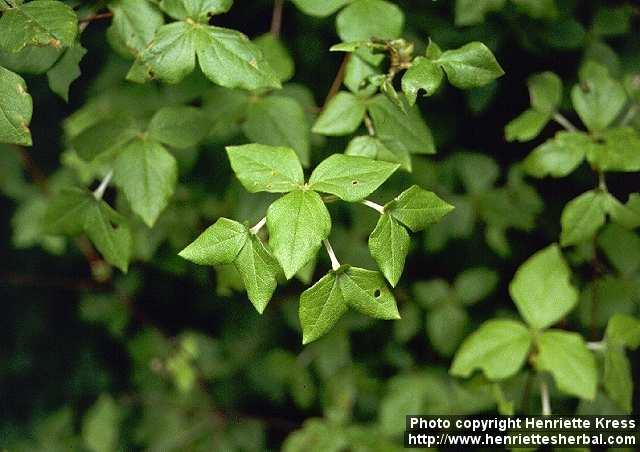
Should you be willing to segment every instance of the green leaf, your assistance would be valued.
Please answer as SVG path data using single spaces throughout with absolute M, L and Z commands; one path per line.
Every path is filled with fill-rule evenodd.
M 562 100 L 562 81 L 554 72 L 546 71 L 529 77 L 527 82 L 529 90 L 530 100 L 532 108 L 541 113 L 553 114 L 558 108 Z
M 393 217 L 408 227 L 411 231 L 416 232 L 424 229 L 429 225 L 437 222 L 454 209 L 454 207 L 444 201 L 434 193 L 423 189 L 417 185 L 413 185 L 399 195 L 392 201 L 385 206 L 385 211 L 389 212 Z
M 235 221 L 225 218 L 219 218 L 214 224 L 209 227 L 195 240 L 180 252 L 178 256 L 200 265 L 216 265 L 229 264 L 234 262 L 240 251 L 244 246 L 249 236 L 249 231 L 245 226 Z
M 304 174 L 298 158 L 292 149 L 284 147 L 276 147 L 258 144 L 249 144 L 240 146 L 228 146 L 226 150 L 234 172 L 246 190 L 252 193 L 263 191 L 275 193 L 283 193 L 301 188 L 304 183 Z
M 525 142 L 529 141 L 537 137 L 549 121 L 550 118 L 548 113 L 544 113 L 534 109 L 528 109 L 508 123 L 505 128 L 505 134 L 506 140 L 510 142 L 514 141 Z
M 631 194 L 627 203 L 623 204 L 610 194 L 607 194 L 605 206 L 606 211 L 614 222 L 629 229 L 633 229 L 640 226 L 640 194 Z
M 83 160 L 90 161 L 104 153 L 109 153 L 118 151 L 140 134 L 141 130 L 136 122 L 130 116 L 121 116 L 99 122 L 92 126 L 87 128 L 71 140 L 71 144 L 78 154 Z
M 31 120 L 33 107 L 32 99 L 27 90 L 25 82 L 20 76 L 0 66 L 0 143 L 5 143 L 18 144 L 28 146 L 32 145 L 31 133 L 29 129 L 29 124 Z
M 298 9 L 309 15 L 319 17 L 325 17 L 334 13 L 345 5 L 351 2 L 353 0 L 327 0 L 320 2 L 316 0 L 292 0 Z
M 607 344 L 616 345 L 622 345 L 633 350 L 637 349 L 640 345 L 640 320 L 632 316 L 624 314 L 614 314 L 609 320 L 605 333 Z
M 590 138 L 585 134 L 581 132 L 570 132 L 562 131 L 557 133 L 554 138 L 535 148 L 525 159 L 523 163 L 524 170 L 530 175 L 534 177 L 540 178 L 548 176 L 555 177 L 563 177 L 569 174 L 578 167 L 583 160 L 588 149 L 594 145 Z
M 0 48 L 10 52 L 17 52 L 29 45 L 40 46 L 50 46 L 56 48 L 72 46 L 78 33 L 78 21 L 74 9 L 62 2 L 54 0 L 35 0 L 4 11 L 0 19 Z
M 367 135 L 353 138 L 349 143 L 345 152 L 346 155 L 351 155 L 386 161 L 400 164 L 400 167 L 411 172 L 411 156 L 406 152 L 395 153 L 387 148 L 378 138 Z
M 266 33 L 255 39 L 254 43 L 262 52 L 266 60 L 274 70 L 281 82 L 285 82 L 293 77 L 295 71 L 294 62 L 288 50 L 280 39 L 271 33 Z
M 109 2 L 108 7 L 113 15 L 111 25 L 107 31 L 107 36 L 117 51 L 122 46 L 127 51 L 127 55 L 131 55 L 135 56 L 144 50 L 153 38 L 156 31 L 160 26 L 164 24 L 164 19 L 162 14 L 155 5 L 147 0 L 116 0 Z
M 447 50 L 434 62 L 440 64 L 447 75 L 449 81 L 452 85 L 461 89 L 467 89 L 484 86 L 505 73 L 498 63 L 490 49 L 480 42 L 472 42 L 454 50 Z
M 519 267 L 509 287 L 510 294 L 524 320 L 533 328 L 542 329 L 554 324 L 570 311 L 578 301 L 578 293 L 570 282 L 571 273 L 557 245 L 553 244 L 537 252 Z
M 45 47 L 28 46 L 17 52 L 9 52 L 5 51 L 0 48 L 0 66 L 17 73 L 32 74 L 42 74 L 52 67 L 65 50 L 61 48 Z
M 633 8 L 628 4 L 623 4 L 617 7 L 603 6 L 599 8 L 593 20 L 592 27 L 592 31 L 595 35 L 604 36 L 613 36 L 625 34 L 629 31 L 631 19 L 633 14 Z
M 147 130 L 149 138 L 178 149 L 184 149 L 194 146 L 204 139 L 209 132 L 211 125 L 206 115 L 198 108 L 187 106 L 170 106 L 158 110 L 153 116 L 150 122 Z
M 580 78 L 580 84 L 574 86 L 571 92 L 572 101 L 575 109 L 583 122 L 590 131 L 598 132 L 603 130 L 614 121 L 626 103 L 626 95 L 621 83 L 611 77 L 605 67 L 592 61 L 587 61 L 582 67 L 579 74 Z
M 336 94 L 327 104 L 313 126 L 312 131 L 319 134 L 333 136 L 347 135 L 353 133 L 360 125 L 365 115 L 366 105 L 363 99 L 349 92 L 341 91 Z
M 68 102 L 68 98 L 69 88 L 72 82 L 78 78 L 81 74 L 79 64 L 87 50 L 77 43 L 65 51 L 63 55 L 47 73 L 48 82 L 51 90 Z
M 458 350 L 453 360 L 450 371 L 453 376 L 469 377 L 475 369 L 481 369 L 489 380 L 501 380 L 514 375 L 521 369 L 531 346 L 532 337 L 526 327 L 518 321 L 493 319 L 484 323 L 475 332 L 468 336 Z
M 588 349 L 580 334 L 557 330 L 550 330 L 541 333 L 536 337 L 536 341 L 538 349 L 537 362 L 538 369 L 549 372 L 553 376 L 559 390 L 565 393 L 593 401 L 596 392 L 597 378 L 597 371 L 594 356 Z
M 208 23 L 211 16 L 222 14 L 227 12 L 233 6 L 233 0 L 160 0 L 159 4 L 160 8 L 173 18 L 180 20 L 190 19 L 204 24 Z
M 331 229 L 331 218 L 320 196 L 315 191 L 307 190 L 295 190 L 285 195 L 270 205 L 267 213 L 267 224 L 269 232 L 269 244 L 284 271 L 286 279 L 290 279 L 306 264 L 315 256 L 321 245 L 322 240 L 327 238 Z
M 457 276 L 454 282 L 454 289 L 461 302 L 467 305 L 474 304 L 486 298 L 495 290 L 499 280 L 498 274 L 493 270 L 483 267 L 479 267 L 466 270 Z
M 607 201 L 607 194 L 599 190 L 591 190 L 582 194 L 568 203 L 563 210 L 561 218 L 562 231 L 560 238 L 560 242 L 562 246 L 574 245 L 591 239 L 605 222 L 605 208 Z
M 123 218 L 107 204 L 103 201 L 95 201 L 89 205 L 89 207 L 85 213 L 84 228 L 87 235 L 105 260 L 126 273 L 127 272 L 132 250 L 132 239 L 129 227 Z
M 249 104 L 247 120 L 242 124 L 242 130 L 251 141 L 272 146 L 284 146 L 294 149 L 304 166 L 309 166 L 310 142 L 309 125 L 303 106 L 294 98 L 277 95 L 272 95 Z
M 280 273 L 280 267 L 270 252 L 259 239 L 253 233 L 244 241 L 244 245 L 237 255 L 235 262 L 235 266 L 240 274 L 250 300 L 258 312 L 261 314 L 275 291 L 277 284 L 276 276 Z
M 119 448 L 119 442 L 121 414 L 119 406 L 113 398 L 107 394 L 102 394 L 87 412 L 83 420 L 82 427 L 82 436 L 84 443 L 89 451 L 94 452 L 110 452 Z
M 368 245 L 372 256 L 385 277 L 394 288 L 399 280 L 405 264 L 405 259 L 409 250 L 410 240 L 409 234 L 403 226 L 387 213 L 380 216 L 375 228 L 371 234 L 368 241 Z
M 410 105 L 414 105 L 418 94 L 421 89 L 425 91 L 425 96 L 431 96 L 441 86 L 444 75 L 442 70 L 437 64 L 426 58 L 422 57 L 418 57 L 413 60 L 411 67 L 404 74 L 401 81 L 402 89 L 405 94 Z
M 136 139 L 129 144 L 119 155 L 114 164 L 114 182 L 123 192 L 130 204 L 133 211 L 140 216 L 149 227 L 153 226 L 161 212 L 165 209 L 174 193 L 178 176 L 178 169 L 176 159 L 161 145 L 151 140 Z
M 630 127 L 619 127 L 605 130 L 600 133 L 600 137 L 604 143 L 598 145 L 594 145 L 588 148 L 587 153 L 587 160 L 594 166 L 602 171 L 612 171 L 635 172 L 640 171 L 640 142 L 640 136 L 637 131 Z
M 467 326 L 469 322 L 469 317 L 465 310 L 458 305 L 451 303 L 442 303 L 427 313 L 426 318 L 426 331 L 430 342 L 434 349 L 440 354 L 447 357 L 452 356 L 464 338 Z
M 128 81 L 143 82 L 153 78 L 169 83 L 176 83 L 180 81 L 195 68 L 196 53 L 202 71 L 208 79 L 219 85 L 231 88 L 241 88 L 252 90 L 263 88 L 279 88 L 280 84 L 276 74 L 263 57 L 262 52 L 244 35 L 237 31 L 224 28 L 180 21 L 161 26 L 157 31 L 153 40 L 138 56 L 134 65 L 127 76 Z
M 370 38 L 391 39 L 399 37 L 402 31 L 404 24 L 404 15 L 401 9 L 395 4 L 382 0 L 356 0 L 351 3 L 339 13 L 336 19 L 336 26 L 338 34 L 343 41 L 352 41 L 369 40 Z
M 301 295 L 299 313 L 303 334 L 303 345 L 314 341 L 329 331 L 347 310 L 351 307 L 368 316 L 381 319 L 398 319 L 399 315 L 395 300 L 386 285 L 380 273 L 353 267 L 344 266 L 336 271 L 331 271 Z
M 597 238 L 598 244 L 613 267 L 621 273 L 628 275 L 634 274 L 640 267 L 640 237 L 634 233 L 614 223 L 606 226 Z
M 395 153 L 424 154 L 435 154 L 435 145 L 431 132 L 423 120 L 418 108 L 415 106 L 409 109 L 406 115 L 401 112 L 385 95 L 378 95 L 368 101 L 368 110 L 373 121 L 376 136 L 384 143 L 386 147 Z
M 372 193 L 381 185 L 398 169 L 399 165 L 370 159 L 362 157 L 339 154 L 333 154 L 318 165 L 314 170 L 309 180 L 309 187 L 314 190 L 333 194 L 348 202 L 360 201 Z
M 464 26 L 480 24 L 485 21 L 485 16 L 489 13 L 501 10 L 504 6 L 507 0 L 456 0 L 455 7 L 455 22 L 456 26 Z
M 451 289 L 448 282 L 442 279 L 435 279 L 427 281 L 422 281 L 418 282 L 413 285 L 413 293 L 416 300 L 421 306 L 427 309 L 431 309 L 444 302 L 451 296 Z
M 603 384 L 606 391 L 610 398 L 621 408 L 630 415 L 632 409 L 633 383 L 631 365 L 627 357 L 623 348 L 615 345 L 611 346 L 608 345 L 604 355 L 604 369 Z

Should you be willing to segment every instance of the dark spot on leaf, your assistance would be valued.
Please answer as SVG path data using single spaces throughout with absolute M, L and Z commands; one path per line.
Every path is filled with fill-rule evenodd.
M 359 182 L 360 181 L 354 180 L 352 181 L 352 185 L 357 185 Z
M 380 289 L 376 289 L 374 292 L 374 298 L 379 298 L 381 295 L 381 291 Z

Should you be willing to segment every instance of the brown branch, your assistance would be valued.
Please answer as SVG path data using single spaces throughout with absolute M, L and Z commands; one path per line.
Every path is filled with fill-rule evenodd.
M 99 284 L 92 280 L 78 280 L 67 278 L 54 277 L 56 278 L 37 275 L 10 273 L 5 273 L 0 276 L 0 280 L 8 285 L 24 287 L 47 288 L 59 288 L 71 290 L 83 290 L 98 289 L 102 287 Z
M 103 19 L 111 18 L 114 15 L 110 12 L 104 12 L 106 13 L 102 13 L 91 15 L 79 20 L 80 25 L 81 24 Z
M 343 83 L 346 72 L 346 67 L 349 61 L 351 55 L 350 53 L 346 53 L 343 59 L 336 75 L 329 91 L 326 97 L 323 108 L 327 105 L 330 100 L 335 96 Z
M 35 163 L 31 157 L 29 153 L 24 147 L 16 146 L 12 147 L 19 155 L 25 169 L 33 181 L 42 191 L 47 192 L 47 182 L 46 177 L 44 173 Z
M 283 6 L 284 0 L 274 0 L 274 3 L 270 31 L 275 37 L 279 37 L 281 32 L 282 22 Z

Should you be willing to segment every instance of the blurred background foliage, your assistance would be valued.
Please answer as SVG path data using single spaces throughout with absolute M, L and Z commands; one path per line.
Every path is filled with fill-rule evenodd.
M 327 336 L 302 348 L 297 313 L 301 281 L 280 288 L 263 316 L 257 314 L 242 291 L 242 284 L 232 267 L 202 268 L 183 261 L 175 254 L 221 215 L 256 223 L 271 197 L 247 194 L 233 178 L 223 148 L 282 124 L 281 118 L 245 118 L 233 93 L 223 92 L 196 73 L 177 85 L 136 85 L 123 81 L 130 64 L 109 43 L 108 20 L 90 22 L 81 37 L 88 51 L 81 64 L 82 76 L 72 84 L 68 105 L 50 91 L 44 76 L 25 76 L 35 103 L 32 125 L 35 146 L 27 154 L 12 146 L 0 146 L 0 228 L 3 263 L 0 280 L 3 305 L 0 359 L 0 447 L 10 451 L 58 450 L 257 451 L 261 450 L 386 451 L 400 449 L 405 413 L 540 412 L 535 376 L 524 372 L 498 386 L 479 376 L 463 382 L 447 375 L 451 358 L 461 341 L 487 318 L 514 311 L 506 288 L 517 267 L 534 252 L 558 239 L 561 208 L 594 184 L 594 175 L 584 166 L 564 179 L 526 179 L 517 163 L 560 128 L 552 124 L 530 143 L 507 143 L 503 126 L 529 106 L 526 79 L 533 73 L 549 70 L 559 74 L 567 87 L 575 83 L 583 60 L 597 60 L 616 78 L 638 82 L 640 75 L 639 7 L 636 2 L 595 0 L 415 1 L 396 1 L 405 14 L 405 37 L 422 50 L 430 38 L 446 49 L 477 40 L 489 45 L 507 74 L 487 87 L 464 92 L 446 87 L 418 104 L 436 139 L 437 156 L 413 156 L 413 172 L 397 174 L 377 196 L 383 201 L 412 182 L 434 191 L 457 207 L 442 223 L 414 237 L 404 277 L 395 291 L 403 320 L 383 323 L 349 312 Z M 72 178 L 91 183 L 95 171 L 68 148 L 65 136 L 105 111 L 138 111 L 142 116 L 175 102 L 201 105 L 215 124 L 205 146 L 178 151 L 180 183 L 173 200 L 152 230 L 139 220 L 133 225 L 135 262 L 124 275 L 93 255 L 84 243 L 43 235 L 39 225 L 48 202 L 39 189 L 54 191 Z M 571 315 L 571 326 L 597 341 L 612 312 L 637 314 L 639 301 L 640 237 L 611 224 L 599 235 L 596 252 L 612 271 L 602 272 L 585 263 L 589 245 L 573 249 L 569 256 L 582 296 L 578 310 Z M 300 0 L 284 3 L 281 37 L 296 66 L 282 94 L 303 104 L 309 128 L 335 77 L 343 55 L 327 51 L 336 42 L 335 15 L 315 18 L 301 11 L 308 2 Z M 375 269 L 366 240 L 377 218 L 361 205 L 330 206 L 335 223 L 331 243 L 346 263 Z M 238 1 L 229 13 L 215 18 L 216 24 L 240 30 L 254 39 L 270 30 L 272 1 Z M 556 413 L 622 412 L 602 392 L 589 404 L 554 394 Z M 311 135 L 311 162 L 344 150 L 348 140 Z M 608 189 L 622 200 L 640 185 L 636 172 L 611 176 Z M 324 258 L 301 279 L 315 280 L 330 266 Z M 0 60 L 8 68 L 33 63 L 26 59 L 11 62 L 5 53 Z M 109 190 L 106 197 L 126 212 L 126 202 Z M 77 8 L 100 8 L 107 3 L 79 4 Z M 594 291 L 604 309 L 592 309 Z M 629 357 L 638 375 L 638 352 Z M 631 125 L 640 128 L 640 114 Z

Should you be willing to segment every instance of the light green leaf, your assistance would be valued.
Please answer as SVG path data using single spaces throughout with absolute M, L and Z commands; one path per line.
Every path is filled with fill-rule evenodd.
M 376 83 L 370 83 L 370 79 L 380 74 L 380 70 L 372 63 L 363 59 L 358 53 L 354 53 L 348 60 L 345 71 L 344 84 L 351 92 L 359 95 L 365 97 L 371 96 L 377 89 Z
M 594 145 L 590 138 L 585 134 L 581 132 L 570 132 L 562 131 L 557 133 L 554 138 L 535 148 L 525 159 L 523 163 L 524 170 L 530 175 L 534 177 L 540 178 L 548 176 L 555 177 L 563 177 L 571 173 L 583 160 L 588 149 Z
M 370 159 L 362 157 L 339 154 L 333 154 L 318 165 L 314 170 L 309 180 L 309 187 L 317 191 L 333 194 L 348 202 L 360 201 L 372 193 L 390 177 L 400 165 Z
M 206 115 L 198 108 L 187 106 L 170 106 L 158 110 L 153 116 L 150 122 L 147 130 L 149 138 L 178 149 L 185 149 L 194 146 L 204 139 L 209 132 L 211 125 Z
M 611 216 L 612 221 L 629 229 L 633 229 L 640 226 L 640 194 L 631 194 L 626 204 L 623 204 L 614 197 L 613 195 L 607 194 L 607 199 L 605 205 L 605 210 Z
M 624 314 L 614 314 L 609 320 L 605 333 L 607 344 L 616 345 L 622 345 L 633 350 L 637 349 L 640 345 L 640 320 L 632 316 Z
M 233 4 L 233 0 L 160 0 L 159 4 L 160 8 L 173 18 L 180 20 L 190 19 L 202 23 L 206 24 L 212 15 L 218 15 L 229 11 Z
M 529 351 L 532 339 L 530 334 L 526 327 L 520 322 L 512 320 L 502 320 L 494 319 L 484 323 L 476 331 L 466 338 L 454 357 L 450 372 L 453 376 L 469 377 L 476 368 L 482 370 L 486 377 L 491 380 L 500 380 L 515 375 L 522 367 Z
M 73 81 L 77 79 L 81 74 L 79 64 L 87 50 L 77 43 L 67 49 L 63 55 L 47 73 L 48 82 L 51 90 L 68 102 L 69 87 Z
M 254 40 L 255 45 L 261 50 L 266 60 L 274 70 L 281 82 L 285 82 L 293 77 L 295 70 L 293 59 L 282 41 L 271 33 L 267 33 L 262 35 Z
M 585 399 L 591 400 L 595 397 L 597 381 L 597 371 L 594 356 L 588 349 L 580 334 L 557 330 L 550 330 L 541 333 L 536 339 L 538 349 L 537 366 L 540 370 L 549 372 L 553 376 L 559 391 Z
M 430 342 L 434 349 L 440 354 L 447 357 L 452 356 L 464 338 L 465 332 L 469 321 L 469 317 L 465 310 L 458 305 L 453 303 L 443 303 L 428 312 L 426 316 L 426 331 Z
M 372 256 L 385 277 L 394 288 L 399 280 L 405 265 L 405 259 L 409 250 L 410 240 L 409 234 L 404 227 L 388 214 L 383 214 L 380 217 L 375 228 L 371 234 L 368 241 L 368 245 Z
M 456 87 L 463 89 L 467 89 L 484 86 L 505 73 L 498 63 L 490 49 L 480 42 L 472 42 L 454 50 L 447 50 L 434 62 L 440 64 L 447 75 L 449 82 Z
M 349 143 L 345 152 L 346 155 L 360 156 L 400 164 L 400 167 L 411 172 L 411 156 L 406 152 L 395 153 L 389 149 L 377 138 L 372 136 L 367 135 L 353 138 Z
M 536 74 L 529 77 L 527 82 L 529 91 L 531 106 L 536 110 L 542 113 L 553 114 L 558 108 L 562 99 L 562 80 L 553 72 L 548 71 Z
M 107 31 L 107 36 L 115 50 L 119 50 L 122 46 L 126 51 L 126 55 L 135 56 L 146 48 L 149 43 L 153 38 L 156 31 L 160 26 L 164 24 L 164 19 L 162 14 L 153 3 L 147 0 L 117 0 L 109 2 L 108 6 L 113 15 L 111 25 Z
M 474 304 L 484 299 L 492 293 L 495 289 L 499 280 L 498 274 L 493 270 L 483 267 L 479 267 L 466 270 L 457 276 L 454 282 L 454 289 L 461 302 L 467 305 Z
M 153 226 L 161 212 L 165 209 L 174 192 L 177 181 L 178 171 L 176 159 L 161 145 L 151 140 L 136 139 L 129 144 L 119 155 L 114 164 L 114 182 L 123 192 L 130 204 L 133 211 L 140 216 L 149 227 Z
M 562 233 L 561 231 L 560 242 L 562 246 L 574 245 L 590 239 L 595 235 L 597 231 L 605 222 L 605 208 L 607 201 L 607 194 L 599 190 L 591 190 L 586 192 L 569 202 L 563 210 L 561 217 Z
M 31 146 L 32 140 L 29 125 L 32 115 L 32 99 L 27 90 L 25 82 L 20 76 L 0 66 L 0 143 L 10 143 Z
M 78 21 L 74 9 L 62 2 L 54 0 L 35 0 L 4 11 L 0 19 L 0 48 L 10 52 L 17 52 L 29 45 L 42 46 L 50 46 L 56 48 L 72 46 L 78 33 Z
M 277 260 L 283 269 L 287 280 L 292 277 L 315 256 L 321 245 L 322 240 L 327 238 L 331 229 L 331 218 L 320 196 L 315 191 L 307 190 L 295 190 L 285 195 L 273 203 L 267 211 L 267 224 L 269 232 L 269 243 Z
M 249 144 L 240 146 L 228 146 L 226 150 L 234 172 L 246 190 L 252 193 L 263 191 L 278 193 L 288 192 L 300 188 L 304 183 L 304 174 L 298 158 L 292 149 L 284 147 L 276 147 L 258 144 Z
M 133 246 L 130 230 L 124 219 L 107 204 L 103 201 L 95 201 L 89 205 L 89 207 L 85 213 L 84 228 L 87 235 L 105 260 L 118 268 L 125 273 L 127 272 Z
M 119 442 L 121 415 L 119 407 L 115 400 L 109 394 L 102 394 L 87 412 L 83 420 L 82 427 L 82 436 L 85 446 L 92 452 L 110 452 L 119 449 L 118 441 Z
M 353 133 L 359 126 L 364 118 L 366 107 L 364 100 L 350 92 L 340 91 L 327 104 L 313 126 L 312 131 L 319 134 L 333 136 L 347 135 Z
M 299 312 L 300 322 L 303 334 L 303 344 L 307 344 L 317 339 L 329 331 L 348 309 L 343 297 L 336 272 L 331 271 L 310 288 L 304 291 L 300 298 Z
M 537 252 L 519 267 L 509 287 L 510 294 L 524 320 L 533 328 L 542 329 L 547 327 L 558 321 L 574 307 L 578 299 L 578 293 L 570 282 L 571 273 L 557 245 L 553 244 Z
M 280 269 L 276 261 L 269 251 L 260 240 L 252 233 L 245 241 L 235 260 L 235 266 L 240 274 L 250 300 L 258 312 L 261 314 L 275 291 L 277 284 L 276 276 L 280 273 Z
M 135 120 L 128 116 L 120 116 L 100 122 L 92 126 L 87 128 L 71 140 L 71 144 L 81 158 L 87 161 L 91 161 L 98 156 L 104 153 L 109 153 L 118 151 L 142 132 Z
M 234 262 L 240 251 L 244 246 L 249 236 L 249 231 L 245 226 L 235 221 L 224 218 L 219 218 L 214 224 L 209 227 L 195 240 L 180 252 L 178 256 L 200 265 L 216 265 L 229 264 Z
M 505 134 L 506 140 L 510 142 L 514 141 L 525 142 L 529 141 L 537 137 L 549 121 L 550 118 L 548 113 L 544 113 L 534 109 L 527 109 L 521 114 L 509 122 L 505 128 Z
M 382 0 L 355 0 L 348 6 L 339 13 L 336 19 L 336 26 L 338 34 L 343 41 L 352 41 L 369 40 L 370 38 L 391 39 L 399 37 L 402 31 L 404 24 L 404 15 L 401 9 L 395 4 Z
M 610 398 L 621 408 L 627 413 L 631 414 L 632 408 L 633 384 L 631 365 L 622 347 L 614 345 L 608 345 L 604 355 L 604 369 L 603 384 L 606 391 Z
M 455 24 L 458 26 L 464 26 L 480 24 L 485 21 L 485 16 L 489 13 L 501 10 L 504 6 L 507 0 L 456 0 L 455 7 Z
M 640 136 L 637 131 L 630 127 L 619 127 L 605 130 L 600 133 L 600 137 L 604 143 L 598 145 L 594 145 L 587 149 L 587 158 L 591 164 L 602 171 L 614 171 L 633 172 L 640 171 Z
M 347 305 L 368 316 L 379 319 L 399 319 L 400 317 L 394 296 L 388 288 L 381 274 L 377 272 L 354 267 L 349 267 L 345 272 L 338 275 L 338 279 L 343 297 Z
M 295 5 L 303 12 L 308 15 L 320 17 L 325 17 L 334 13 L 345 5 L 351 2 L 353 0 L 325 0 L 320 2 L 316 0 L 292 0 Z
M 624 106 L 626 101 L 626 95 L 621 83 L 611 77 L 605 67 L 592 61 L 587 61 L 580 70 L 580 84 L 574 86 L 571 92 L 572 101 L 575 109 L 581 119 L 590 131 L 599 132 L 611 124 Z
M 373 121 L 376 136 L 384 143 L 386 147 L 395 153 L 424 154 L 435 154 L 435 146 L 431 132 L 425 123 L 416 105 L 409 109 L 406 115 L 401 112 L 385 95 L 378 95 L 368 101 L 368 110 Z
M 444 77 L 443 71 L 437 64 L 426 58 L 422 57 L 418 57 L 413 60 L 411 67 L 404 74 L 401 81 L 402 89 L 405 94 L 410 105 L 414 105 L 418 94 L 421 89 L 425 91 L 425 96 L 431 96 L 440 86 Z
M 303 106 L 294 98 L 277 95 L 272 95 L 249 104 L 247 120 L 242 124 L 242 130 L 249 139 L 258 143 L 274 146 L 284 146 L 293 148 L 304 166 L 309 166 L 310 140 L 309 125 Z
M 444 201 L 433 192 L 427 191 L 416 185 L 413 185 L 399 195 L 392 201 L 385 206 L 385 211 L 389 212 L 393 217 L 408 227 L 411 231 L 416 232 L 424 229 L 429 225 L 437 222 L 454 209 L 454 207 Z

